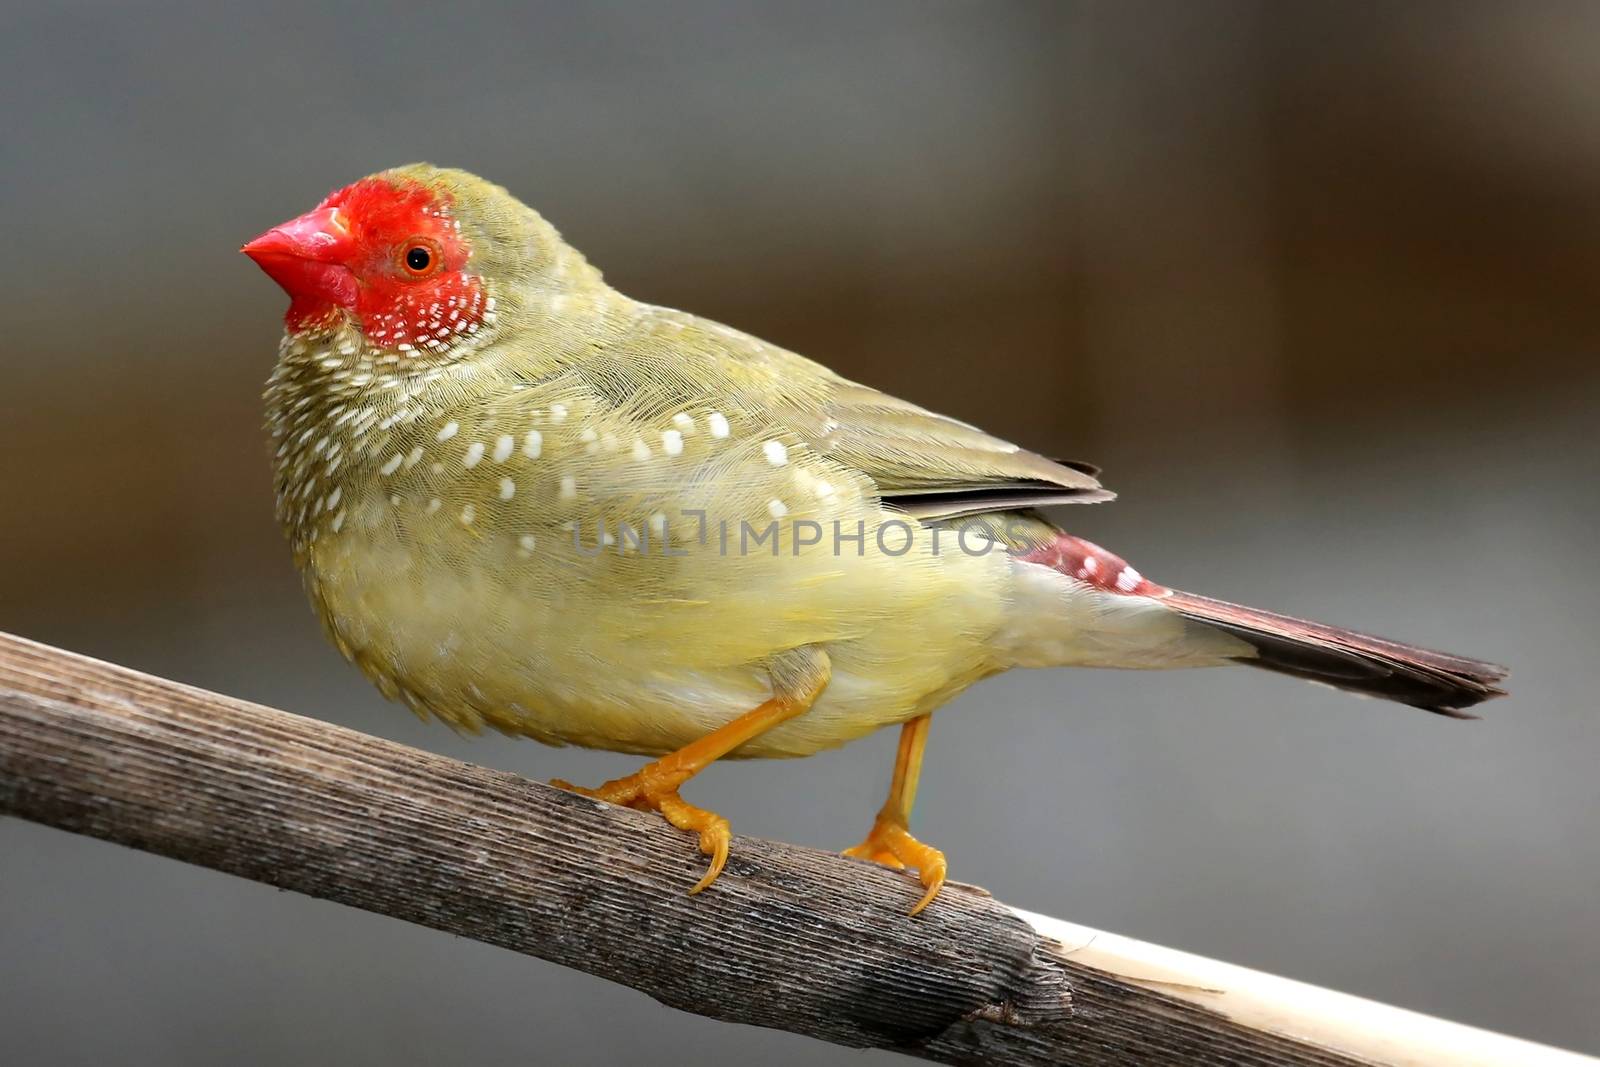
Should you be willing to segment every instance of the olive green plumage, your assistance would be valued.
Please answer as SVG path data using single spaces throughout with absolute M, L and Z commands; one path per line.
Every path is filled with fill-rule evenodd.
M 339 647 L 390 695 L 466 730 L 485 724 L 544 740 L 650 753 L 671 750 L 772 696 L 775 664 L 811 648 L 831 659 L 832 680 L 812 710 L 749 744 L 739 755 L 802 755 L 931 710 L 974 681 L 1016 662 L 1014 566 L 1000 546 L 937 544 L 925 522 L 1044 503 L 1106 499 L 1092 473 L 1035 455 L 966 425 L 842 378 L 817 363 L 717 323 L 622 296 L 539 216 L 502 189 L 462 172 L 412 165 L 373 179 L 427 188 L 445 205 L 490 299 L 482 327 L 444 351 L 395 353 L 373 345 L 349 317 L 286 336 L 266 397 L 275 442 L 279 509 L 316 607 Z M 1048 524 L 1016 514 L 1012 539 L 1048 536 Z M 777 523 L 777 550 L 744 540 Z M 1008 511 L 988 523 L 1005 538 Z M 825 536 L 809 545 L 813 522 Z

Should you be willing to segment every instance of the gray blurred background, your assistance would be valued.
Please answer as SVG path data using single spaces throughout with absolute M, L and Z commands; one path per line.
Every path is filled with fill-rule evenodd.
M 722 319 L 1044 452 L 1098 460 L 1122 500 L 1062 517 L 1163 582 L 1507 662 L 1515 694 L 1464 724 L 1243 670 L 1177 674 L 1017 673 L 977 687 L 935 720 L 916 829 L 951 855 L 953 876 L 1045 913 L 1536 1039 L 1600 1053 L 1600 811 L 1595 499 L 1600 405 L 1600 4 L 936 3 L 863 4 L 214 5 L 10 4 L 0 16 L 0 360 L 0 629 L 528 775 L 597 782 L 638 761 L 499 738 L 463 740 L 387 704 L 321 640 L 275 526 L 259 404 L 285 300 L 236 247 L 363 173 L 421 157 L 486 173 L 540 208 L 627 293 Z M 631 991 L 498 950 L 32 825 L 0 822 L 0 1028 L 7 1062 L 29 1064 L 612 1062 L 651 1050 L 670 1064 L 749 1056 L 780 1064 L 889 1059 L 679 1015 Z M 860 838 L 886 787 L 895 738 L 886 734 L 807 761 L 714 767 L 690 792 L 744 832 L 837 849 Z

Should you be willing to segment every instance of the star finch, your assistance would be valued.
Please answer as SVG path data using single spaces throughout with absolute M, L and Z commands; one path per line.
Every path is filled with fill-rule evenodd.
M 660 812 L 713 858 L 698 891 L 721 872 L 730 840 L 727 821 L 682 800 L 678 787 L 718 757 L 802 757 L 893 724 L 903 728 L 890 796 L 855 855 L 919 871 L 925 907 L 945 879 L 945 857 L 909 834 L 908 824 L 931 713 L 977 680 L 1016 666 L 1199 667 L 1239 662 L 1451 715 L 1497 694 L 1502 668 L 1168 589 L 1040 515 L 1039 506 L 1110 500 L 1090 466 L 1057 462 L 838 375 L 823 366 L 730 327 L 621 295 L 538 214 L 501 188 L 464 172 L 412 164 L 360 180 L 243 248 L 291 297 L 286 330 L 265 399 L 275 448 L 277 508 L 312 601 L 337 647 L 390 697 L 466 731 L 491 726 L 544 741 L 661 756 L 638 772 L 584 793 Z

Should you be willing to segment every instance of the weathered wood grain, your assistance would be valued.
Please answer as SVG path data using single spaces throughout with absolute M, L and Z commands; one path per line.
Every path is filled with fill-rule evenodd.
M 1184 996 L 1182 982 L 1144 981 L 1083 962 L 1010 909 L 974 888 L 951 885 L 925 913 L 907 917 L 918 887 L 904 875 L 830 854 L 758 839 L 738 838 L 724 876 L 701 896 L 685 895 L 704 865 L 691 840 L 652 817 L 321 722 L 221 696 L 0 634 L 0 811 L 523 952 L 626 984 L 677 1008 L 724 1020 L 781 1028 L 849 1046 L 889 1048 L 945 1063 L 1328 1065 L 1405 1060 L 1366 1058 L 1361 1040 L 1318 1044 L 1288 1036 L 1295 1028 L 1235 1020 L 1215 990 Z

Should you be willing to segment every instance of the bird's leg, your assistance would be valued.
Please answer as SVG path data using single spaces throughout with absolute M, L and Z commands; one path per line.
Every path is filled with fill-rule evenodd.
M 932 715 L 924 715 L 903 724 L 889 795 L 875 820 L 873 828 L 862 843 L 846 850 L 843 855 L 869 860 L 896 868 L 912 867 L 917 869 L 925 892 L 909 914 L 914 915 L 924 909 L 938 894 L 946 878 L 947 864 L 942 852 L 917 840 L 909 831 L 909 821 L 918 785 L 922 760 Z
M 724 817 L 688 804 L 677 794 L 681 785 L 711 763 L 773 727 L 807 710 L 816 696 L 816 690 L 799 697 L 779 694 L 724 726 L 622 778 L 612 780 L 596 789 L 578 788 L 562 780 L 553 780 L 551 785 L 612 803 L 647 811 L 657 811 L 677 829 L 698 833 L 700 850 L 712 858 L 707 871 L 689 892 L 698 893 L 714 882 L 726 864 L 731 838 L 730 825 Z

